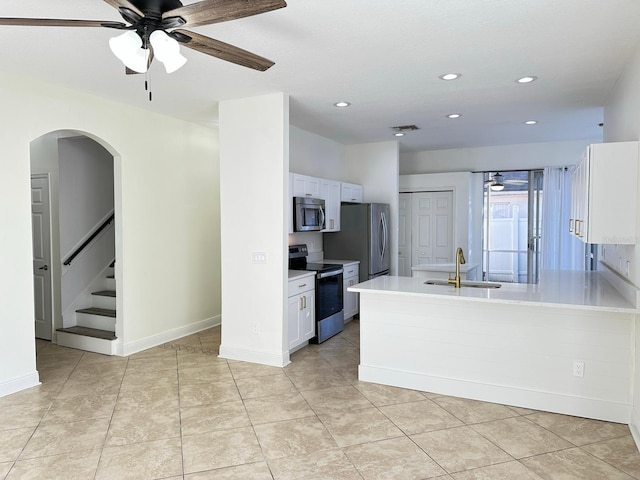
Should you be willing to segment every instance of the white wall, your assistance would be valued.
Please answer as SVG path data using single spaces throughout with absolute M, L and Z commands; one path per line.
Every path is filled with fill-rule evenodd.
M 615 87 L 604 110 L 604 141 L 608 142 L 640 140 L 640 47 L 630 60 Z M 624 269 L 625 262 L 630 261 L 630 281 L 640 288 L 640 245 L 606 245 L 606 256 L 605 263 L 615 270 L 619 270 L 620 258 Z M 636 315 L 635 340 L 636 349 L 634 381 L 634 407 L 630 427 L 637 445 L 640 446 L 640 315 Z M 640 226 L 640 211 L 638 221 Z
M 222 274 L 223 278 L 222 295 L 223 309 L 221 357 L 279 366 L 289 364 L 289 357 L 285 317 L 288 258 L 286 250 L 289 165 L 289 112 L 288 97 L 281 93 L 221 102 L 219 107 L 220 121 L 220 168 L 222 181 L 221 190 Z M 260 252 L 266 255 L 266 263 L 260 264 L 253 263 L 253 252 Z
M 332 140 L 290 125 L 289 147 L 290 151 L 289 166 L 290 172 L 338 181 L 345 181 L 345 166 L 344 162 L 345 146 Z M 323 241 L 323 234 L 315 232 L 300 232 L 289 234 L 288 245 L 307 243 L 310 261 L 322 259 Z
M 289 167 L 291 172 L 333 180 L 344 181 L 345 169 L 344 161 L 345 151 L 344 145 L 329 139 L 290 125 L 290 152 Z
M 83 136 L 62 138 L 58 139 L 58 151 L 59 181 L 57 194 L 59 199 L 59 257 L 64 261 L 110 216 L 114 209 L 114 181 L 113 156 L 94 140 Z M 61 300 L 65 327 L 73 326 L 75 322 L 75 312 L 65 313 L 77 298 L 115 258 L 115 230 L 113 222 L 67 266 L 62 265 Z M 90 306 L 86 302 L 82 307 Z M 52 279 L 57 283 L 58 279 Z
M 34 342 L 34 323 L 30 206 L 30 142 L 48 132 L 66 129 L 86 132 L 108 149 L 115 159 L 116 193 L 116 211 L 122 211 L 116 233 L 119 265 L 115 275 L 124 295 L 118 298 L 119 315 L 125 320 L 120 336 L 123 354 L 166 341 L 184 332 L 213 323 L 220 313 L 218 166 L 217 131 L 149 112 L 144 110 L 22 78 L 4 75 L 0 79 L 0 102 L 10 115 L 1 120 L 0 137 L 3 153 L 0 163 L 0 224 L 11 225 L 11 235 L 0 235 L 0 271 L 12 273 L 2 279 L 4 289 L 12 294 L 0 296 L 0 395 L 28 386 L 36 381 Z
M 86 238 L 87 234 L 93 231 L 107 217 L 114 207 L 114 201 L 113 156 L 96 142 L 86 137 L 73 137 L 58 139 L 59 177 L 60 253 L 62 258 L 67 258 Z
M 543 168 L 549 166 L 560 166 L 575 165 L 579 160 L 587 144 L 601 142 L 601 139 L 528 144 L 520 144 L 484 147 L 403 153 L 400 157 L 400 175 L 413 174 L 464 171 L 499 171 Z
M 364 203 L 373 202 L 386 203 L 390 205 L 391 218 L 389 228 L 390 232 L 391 262 L 391 274 L 396 276 L 398 269 L 398 260 L 397 255 L 398 249 L 399 183 L 399 145 L 397 141 L 382 142 L 346 146 L 345 154 L 346 176 L 344 181 L 363 185 L 363 199 Z

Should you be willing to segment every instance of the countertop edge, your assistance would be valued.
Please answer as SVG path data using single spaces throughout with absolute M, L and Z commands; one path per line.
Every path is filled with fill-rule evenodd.
M 637 305 L 619 292 L 605 279 L 593 271 L 594 275 L 584 281 L 593 288 L 592 296 L 585 298 L 567 293 L 567 301 L 560 297 L 556 299 L 554 293 L 557 289 L 558 279 L 570 278 L 576 280 L 569 274 L 562 275 L 552 280 L 546 288 L 521 284 L 504 284 L 502 289 L 493 290 L 464 288 L 458 290 L 453 287 L 424 285 L 422 279 L 406 277 L 381 277 L 349 287 L 348 291 L 365 294 L 392 295 L 404 297 L 425 298 L 431 298 L 443 301 L 462 301 L 514 305 L 525 305 L 533 307 L 562 308 L 631 314 L 639 314 L 640 310 Z M 540 288 L 536 291 L 530 291 L 531 288 Z

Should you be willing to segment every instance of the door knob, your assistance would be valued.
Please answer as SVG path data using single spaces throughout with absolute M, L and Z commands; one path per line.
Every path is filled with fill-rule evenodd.
M 39 267 L 38 270 L 43 270 L 47 271 L 48 269 L 48 265 L 44 265 L 43 267 Z

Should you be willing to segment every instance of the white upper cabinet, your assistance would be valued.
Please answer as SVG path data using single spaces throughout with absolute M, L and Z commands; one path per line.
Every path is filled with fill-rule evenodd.
M 626 142 L 595 144 L 589 145 L 580 162 L 571 173 L 572 194 L 571 213 L 569 224 L 569 231 L 586 243 L 609 244 L 638 244 L 638 203 L 640 199 L 638 191 L 640 169 L 639 142 Z
M 341 185 L 341 202 L 350 203 L 362 203 L 363 199 L 363 189 L 362 185 L 360 185 L 342 182 Z
M 320 179 L 320 198 L 325 200 L 325 218 L 326 228 L 321 232 L 335 232 L 340 231 L 340 215 L 341 193 L 341 182 L 323 179 Z
M 305 197 L 320 198 L 320 180 L 319 178 L 293 173 L 292 175 L 292 197 Z

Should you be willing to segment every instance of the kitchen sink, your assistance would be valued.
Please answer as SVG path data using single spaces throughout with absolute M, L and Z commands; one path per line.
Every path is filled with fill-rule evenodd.
M 483 288 L 487 288 L 492 289 L 501 287 L 501 283 L 494 282 L 478 281 L 472 281 L 460 280 L 460 287 Z M 447 282 L 447 280 L 428 280 L 423 283 L 429 285 L 434 285 L 447 286 L 454 287 L 454 285 Z

